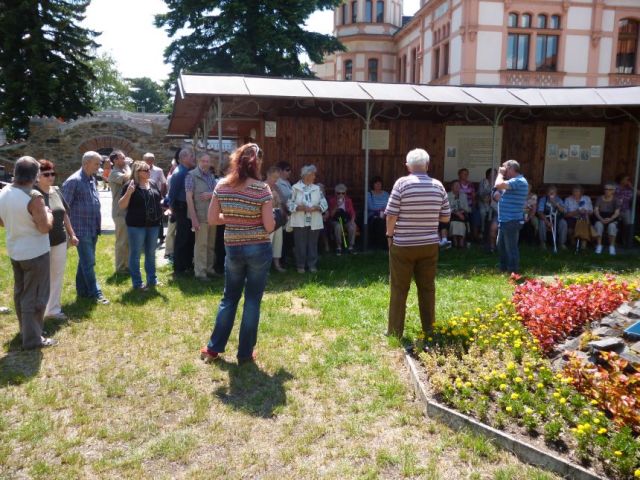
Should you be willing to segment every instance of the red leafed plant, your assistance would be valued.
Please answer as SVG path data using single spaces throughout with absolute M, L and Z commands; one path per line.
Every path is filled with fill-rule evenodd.
M 565 373 L 570 378 L 574 387 L 586 396 L 598 402 L 598 407 L 611 413 L 613 422 L 621 426 L 627 425 L 640 434 L 640 373 L 627 373 L 628 362 L 612 352 L 601 352 L 601 357 L 605 364 L 605 367 L 592 364 L 583 365 L 577 358 L 571 358 L 565 368 Z
M 604 279 L 583 283 L 566 284 L 560 279 L 548 284 L 542 280 L 530 279 L 516 285 L 512 301 L 526 328 L 539 342 L 541 349 L 546 353 L 550 352 L 554 345 L 564 340 L 570 334 L 577 334 L 586 323 L 600 319 L 613 311 L 630 298 L 630 288 L 626 282 L 617 282 L 613 276 L 606 275 Z

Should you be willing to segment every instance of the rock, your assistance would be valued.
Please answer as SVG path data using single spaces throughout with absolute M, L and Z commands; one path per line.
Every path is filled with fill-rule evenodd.
M 627 314 L 628 317 L 636 319 L 640 319 L 640 308 L 636 307 L 636 308 L 631 309 Z
M 588 347 L 593 351 L 614 351 L 619 352 L 623 350 L 625 346 L 624 340 L 614 337 L 607 337 L 600 340 L 592 341 L 588 343 Z
M 606 327 L 619 327 L 621 318 L 619 318 L 617 314 L 613 314 L 608 316 L 603 319 L 600 323 L 601 326 Z
M 640 341 L 639 341 L 629 347 L 632 351 L 639 353 L 640 353 Z
M 621 332 L 619 330 L 611 328 L 604 326 L 602 326 L 592 330 L 592 334 L 596 335 L 600 337 L 607 337 L 616 336 L 620 335 Z
M 564 343 L 557 346 L 556 349 L 559 353 L 564 353 L 568 351 L 572 351 L 579 350 L 580 341 L 580 337 L 574 337 L 576 338 L 569 339 L 564 342 Z
M 629 349 L 630 348 L 625 348 L 625 350 L 621 353 L 620 354 L 620 358 L 621 358 L 627 361 L 631 364 L 637 369 L 640 368 L 640 355 L 636 354 Z
M 628 312 L 631 312 L 632 308 L 631 306 L 627 304 L 622 304 L 616 311 L 616 312 L 622 315 L 626 315 L 630 313 Z

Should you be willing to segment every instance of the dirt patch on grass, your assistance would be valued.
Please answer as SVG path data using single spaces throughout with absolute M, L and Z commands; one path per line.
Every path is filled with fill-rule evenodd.
M 309 303 L 306 299 L 294 296 L 291 296 L 291 306 L 286 310 L 291 314 L 295 315 L 314 316 L 314 317 L 320 315 L 320 311 L 309 306 Z

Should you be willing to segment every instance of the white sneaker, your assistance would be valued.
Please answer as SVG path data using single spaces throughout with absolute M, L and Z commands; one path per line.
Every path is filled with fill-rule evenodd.
M 61 313 L 46 315 L 44 318 L 62 321 L 64 321 L 68 320 L 68 319 L 67 315 L 62 312 L 59 312 Z
M 609 247 L 609 254 L 613 256 L 617 255 L 616 254 L 616 250 L 615 246 L 611 245 Z
M 597 245 L 595 249 L 595 253 L 597 254 L 601 254 L 602 252 L 602 245 Z

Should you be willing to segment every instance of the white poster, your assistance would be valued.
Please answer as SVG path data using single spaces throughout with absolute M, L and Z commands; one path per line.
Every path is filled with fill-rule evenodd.
M 484 179 L 486 170 L 492 166 L 493 141 L 493 128 L 488 126 L 452 126 L 446 126 L 445 143 L 444 181 L 451 181 L 458 178 L 458 170 L 466 167 L 469 171 L 469 179 L 474 182 Z M 501 164 L 502 127 L 498 127 L 496 134 L 496 168 Z
M 605 127 L 547 127 L 546 152 L 544 171 L 544 183 L 571 184 L 601 184 L 604 145 Z M 553 151 L 557 151 L 557 156 L 552 155 Z

